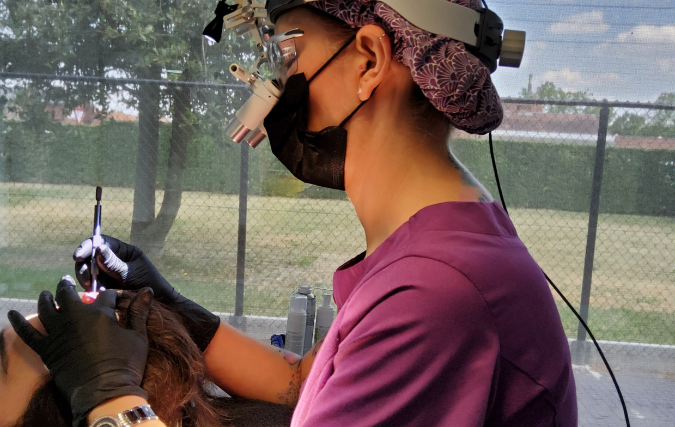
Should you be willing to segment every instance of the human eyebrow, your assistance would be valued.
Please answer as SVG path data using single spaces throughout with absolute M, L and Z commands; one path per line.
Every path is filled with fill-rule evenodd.
M 2 371 L 6 376 L 7 372 L 7 364 L 8 364 L 6 352 L 5 341 L 5 333 L 8 328 L 3 328 L 0 332 L 0 362 L 2 369 Z

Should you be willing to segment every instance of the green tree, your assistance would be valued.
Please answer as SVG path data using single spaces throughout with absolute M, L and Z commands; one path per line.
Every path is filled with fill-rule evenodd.
M 647 110 L 639 114 L 632 112 L 626 112 L 614 120 L 609 127 L 609 132 L 617 135 L 651 137 L 675 138 L 675 110 L 669 110 L 661 109 L 659 110 Z M 661 93 L 655 102 L 656 104 L 675 105 L 675 93 Z
M 528 88 L 522 88 L 519 96 L 531 99 L 559 101 L 593 101 L 593 95 L 585 91 L 565 91 L 561 88 L 557 87 L 553 82 L 547 81 L 537 87 L 533 93 L 529 92 Z M 590 114 L 599 115 L 600 107 L 556 105 L 550 105 L 545 108 L 545 111 L 549 112 L 567 114 Z
M 622 135 L 626 136 L 631 135 L 640 135 L 644 127 L 647 120 L 645 116 L 632 113 L 625 113 L 615 119 L 608 128 L 609 133 L 617 135 Z
M 220 44 L 209 48 L 201 35 L 204 25 L 213 18 L 216 0 L 5 0 L 0 7 L 0 70 L 64 75 L 121 77 L 155 80 L 163 80 L 167 70 L 179 70 L 166 77 L 186 81 L 235 82 L 226 71 L 231 60 L 247 63 L 252 62 L 251 41 L 227 33 Z M 45 114 L 43 105 L 50 103 L 62 105 L 66 113 L 77 105 L 94 104 L 102 113 L 103 119 L 110 106 L 110 99 L 116 96 L 139 113 L 139 131 L 131 241 L 153 251 L 161 250 L 165 238 L 175 219 L 181 200 L 181 183 L 193 127 L 202 123 L 206 126 L 222 126 L 222 118 L 231 115 L 242 100 L 242 94 L 230 90 L 226 97 L 215 91 L 194 91 L 187 87 L 171 88 L 147 82 L 131 85 L 86 84 L 45 79 L 15 83 L 26 86 L 22 97 L 18 96 L 15 104 L 25 120 L 39 120 Z M 172 118 L 169 164 L 164 197 L 159 213 L 155 216 L 155 190 L 157 179 L 159 120 L 164 114 Z
M 658 110 L 655 116 L 650 121 L 650 129 L 647 131 L 653 135 L 650 136 L 658 136 L 662 137 L 675 138 L 675 110 Z M 675 93 L 663 93 L 657 98 L 656 103 L 658 104 L 675 105 Z

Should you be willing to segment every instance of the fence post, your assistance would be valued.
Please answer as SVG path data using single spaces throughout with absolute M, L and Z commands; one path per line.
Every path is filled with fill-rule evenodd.
M 248 179 L 249 153 L 249 146 L 247 142 L 240 143 L 241 151 L 240 170 L 239 207 L 238 234 L 236 281 L 235 308 L 234 317 L 231 323 L 238 329 L 244 333 L 246 329 L 246 322 L 243 315 L 244 301 L 245 269 L 246 243 L 247 213 Z
M 609 114 L 609 105 L 604 101 L 600 111 L 598 136 L 596 148 L 589 214 L 589 220 L 582 286 L 581 300 L 580 305 L 580 315 L 585 322 L 588 323 L 589 302 L 590 298 L 593 266 L 601 191 L 605 156 L 606 140 L 608 128 Z M 586 340 L 586 332 L 579 321 L 577 339 L 578 344 Z
M 8 220 L 4 215 L 6 201 L 4 184 L 5 182 L 5 157 L 4 144 L 5 132 L 3 112 L 3 106 L 0 104 L 0 248 L 7 247 L 6 235 L 6 231 L 9 227 Z

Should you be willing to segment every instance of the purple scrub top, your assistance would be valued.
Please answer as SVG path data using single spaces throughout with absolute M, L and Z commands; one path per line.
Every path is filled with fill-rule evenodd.
M 449 202 L 423 208 L 398 229 L 366 259 L 361 255 L 346 263 L 335 272 L 333 284 L 338 313 L 305 381 L 291 426 L 466 426 L 571 427 L 577 425 L 576 393 L 568 345 L 554 301 L 543 274 L 519 238 L 511 221 L 498 203 Z

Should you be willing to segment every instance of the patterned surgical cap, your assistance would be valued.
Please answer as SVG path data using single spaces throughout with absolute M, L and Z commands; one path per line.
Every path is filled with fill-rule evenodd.
M 466 50 L 464 43 L 442 36 L 430 33 L 413 25 L 384 3 L 378 1 L 362 0 L 320 0 L 310 4 L 354 27 L 360 27 L 370 24 L 381 25 L 393 40 L 393 49 L 395 58 L 411 70 L 412 77 L 435 108 L 444 113 L 456 128 L 475 134 L 485 134 L 497 128 L 502 123 L 503 111 L 500 99 L 490 77 L 490 71 L 480 60 Z M 480 8 L 480 0 L 448 0 L 454 3 L 475 9 Z

